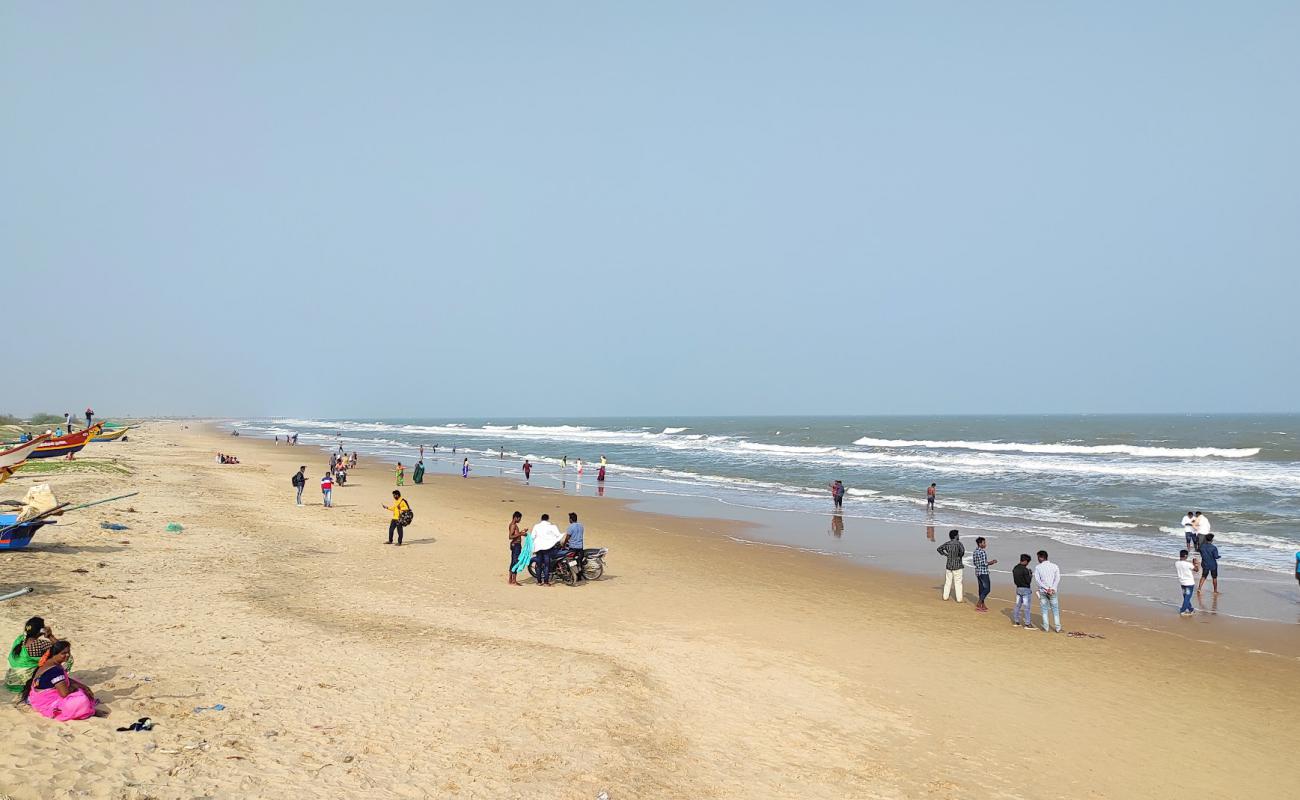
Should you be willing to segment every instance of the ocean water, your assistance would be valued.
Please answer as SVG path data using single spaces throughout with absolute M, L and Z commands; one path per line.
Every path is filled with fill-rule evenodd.
M 626 492 L 707 498 L 730 505 L 812 514 L 829 513 L 829 482 L 840 478 L 848 487 L 844 516 L 924 524 L 926 486 L 936 481 L 945 524 L 1046 536 L 1071 545 L 1168 557 L 1182 545 L 1180 518 L 1189 509 L 1209 514 L 1218 545 L 1236 566 L 1289 574 L 1300 546 L 1300 415 L 1097 416 L 819 417 L 528 419 L 250 419 L 233 422 L 241 431 L 269 436 L 299 433 L 300 443 L 333 447 L 341 440 L 346 450 L 413 463 L 419 444 L 427 446 L 426 461 L 453 462 L 450 452 L 499 467 L 502 449 L 513 472 L 526 456 L 535 464 L 534 483 L 575 479 L 578 458 L 586 461 L 585 480 L 594 482 L 596 465 L 603 454 L 611 464 L 607 486 Z

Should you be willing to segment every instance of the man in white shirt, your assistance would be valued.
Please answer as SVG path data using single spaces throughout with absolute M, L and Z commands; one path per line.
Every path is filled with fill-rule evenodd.
M 1042 615 L 1044 632 L 1050 632 L 1049 621 L 1049 609 L 1054 615 L 1054 628 L 1057 633 L 1062 633 L 1058 592 L 1060 579 L 1060 571 L 1058 566 L 1048 560 L 1048 552 L 1040 549 L 1037 553 L 1038 562 L 1033 571 L 1033 576 L 1038 585 L 1038 590 Z
M 533 526 L 530 532 L 533 538 L 533 552 L 537 556 L 539 564 L 538 573 L 538 585 L 549 586 L 553 561 L 559 544 L 563 538 L 563 534 L 554 524 L 549 521 L 549 514 L 542 514 L 540 521 Z
M 1193 511 L 1187 511 L 1181 522 L 1185 538 L 1185 545 L 1190 550 L 1196 550 L 1197 540 L 1195 528 L 1195 517 Z
M 1197 548 L 1199 551 L 1199 544 L 1205 540 L 1206 535 L 1211 532 L 1211 524 L 1209 518 L 1197 510 L 1194 516 L 1193 526 L 1196 537 Z
M 1179 561 L 1175 565 L 1182 593 L 1182 605 L 1180 609 L 1180 615 L 1186 616 L 1195 613 L 1191 603 L 1191 599 L 1195 586 L 1194 572 L 1199 568 L 1192 562 L 1188 561 L 1189 551 L 1184 549 L 1180 551 Z

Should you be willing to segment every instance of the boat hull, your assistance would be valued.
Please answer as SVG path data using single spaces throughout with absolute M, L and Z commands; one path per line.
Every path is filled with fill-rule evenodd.
M 103 423 L 97 423 L 88 429 L 47 441 L 32 451 L 29 457 L 33 459 L 37 459 L 67 456 L 80 451 L 91 440 L 102 433 Z
M 97 443 L 114 441 L 124 437 L 131 428 L 125 427 L 106 432 L 101 435 L 91 438 L 91 442 Z

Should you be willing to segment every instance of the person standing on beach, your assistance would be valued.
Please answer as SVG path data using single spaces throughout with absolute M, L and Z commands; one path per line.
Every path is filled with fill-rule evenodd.
M 400 486 L 404 485 L 404 466 L 400 461 L 396 463 L 395 472 L 396 485 Z
M 583 473 L 583 461 L 579 458 L 576 463 L 576 471 L 579 478 Z
M 1214 542 L 1214 534 L 1208 532 L 1202 540 L 1200 545 L 1201 567 L 1201 577 L 1197 590 L 1198 594 L 1202 589 L 1207 578 L 1212 580 L 1213 594 L 1220 594 L 1218 586 L 1218 560 L 1220 556 L 1218 549 Z
M 470 469 L 469 459 L 466 457 L 463 462 L 462 469 L 462 477 L 467 478 L 471 468 Z
M 1033 624 L 1031 618 L 1031 605 L 1032 593 L 1031 589 L 1032 575 L 1029 565 L 1032 557 L 1028 554 L 1021 554 L 1018 565 L 1013 568 L 1012 572 L 1016 593 L 1016 598 L 1012 621 L 1014 626 L 1022 626 L 1026 629 L 1033 629 Z
M 1193 563 L 1188 561 L 1189 551 L 1183 548 L 1180 552 L 1179 559 L 1175 565 L 1182 595 L 1182 604 L 1179 611 L 1180 615 L 1187 616 L 1193 614 L 1194 610 L 1191 600 L 1195 585 L 1194 572 L 1199 568 Z
M 514 570 L 514 566 L 520 557 L 523 538 L 526 532 L 519 527 L 522 519 L 522 512 L 514 511 L 508 529 L 508 535 L 511 559 L 508 568 L 508 585 L 520 585 L 517 580 L 517 575 Z
M 305 476 L 305 465 L 303 465 L 293 477 L 292 483 L 296 490 L 296 505 L 302 506 L 302 496 L 306 481 Z
M 555 525 L 549 521 L 549 514 L 542 514 L 540 520 L 532 528 L 531 532 L 533 536 L 534 552 L 538 558 L 537 583 L 542 586 L 550 586 L 553 560 L 564 536 Z
M 402 521 L 403 512 L 410 512 L 410 507 L 406 500 L 401 497 L 400 491 L 394 489 L 392 496 L 394 501 L 392 506 L 385 505 L 381 506 L 386 510 L 391 510 L 392 516 L 389 527 L 387 544 L 393 544 L 393 535 L 395 531 L 397 536 L 396 546 L 401 546 L 405 527 Z
M 65 423 L 64 430 L 69 434 L 73 432 L 72 424 L 70 420 L 71 418 L 69 412 L 65 412 Z
M 92 408 L 88 407 L 85 412 L 86 424 L 87 428 L 91 427 L 93 419 L 95 414 Z
M 937 490 L 937 483 L 931 483 L 926 492 L 927 500 L 927 510 L 933 511 L 935 505 Z
M 323 506 L 326 508 L 332 508 L 332 495 L 333 481 L 331 473 L 327 472 L 322 478 L 320 483 L 323 496 Z
M 598 469 L 597 480 L 599 483 L 603 483 L 606 478 L 606 466 L 602 464 Z
M 1044 632 L 1050 632 L 1049 623 L 1049 610 L 1054 614 L 1055 632 L 1061 633 L 1062 629 L 1060 619 L 1059 592 L 1060 572 L 1059 567 L 1050 561 L 1047 551 L 1041 550 L 1037 552 L 1038 563 L 1033 572 L 1036 581 L 1038 585 L 1039 597 Z
M 845 488 L 841 480 L 836 479 L 830 487 L 832 496 L 834 508 L 836 512 L 842 511 Z
M 422 461 L 424 457 L 424 446 L 422 443 L 419 447 L 419 459 Z
M 978 585 L 978 601 L 975 609 L 980 612 L 987 612 L 985 601 L 991 590 L 991 579 L 989 567 L 999 562 L 995 559 L 989 561 L 986 546 L 986 537 L 976 537 L 976 549 L 972 558 Z
M 413 482 L 418 485 L 423 483 L 423 479 L 425 471 L 425 469 L 422 458 L 415 466 L 413 473 Z
M 957 603 L 963 602 L 963 591 L 964 547 L 959 540 L 959 531 L 955 529 L 949 532 L 949 541 L 937 547 L 936 551 L 946 557 L 945 579 L 942 597 L 943 601 L 947 601 L 955 586 L 955 598 Z
M 532 466 L 529 460 L 527 458 L 522 467 L 526 482 L 530 480 Z
M 1199 545 L 1195 527 L 1195 517 L 1193 512 L 1189 510 L 1182 519 L 1181 523 L 1185 537 L 1185 546 L 1190 550 L 1196 550 Z
M 562 456 L 562 467 L 567 470 L 567 455 Z
M 1210 533 L 1211 529 L 1211 524 L 1209 518 L 1198 510 L 1194 515 L 1193 526 L 1196 548 L 1199 550 L 1200 545 Z

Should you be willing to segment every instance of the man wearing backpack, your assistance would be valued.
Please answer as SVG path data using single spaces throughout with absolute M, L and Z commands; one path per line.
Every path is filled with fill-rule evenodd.
M 302 506 L 302 494 L 306 483 L 305 472 L 306 466 L 300 466 L 299 471 L 292 477 L 292 484 L 296 490 L 296 505 Z
M 401 492 L 395 489 L 392 493 L 394 501 L 392 506 L 384 505 L 383 509 L 392 511 L 392 517 L 389 528 L 387 544 L 393 544 L 393 535 L 395 530 L 397 535 L 396 546 L 401 546 L 403 540 L 404 528 L 413 518 L 413 514 L 407 501 L 401 497 Z

